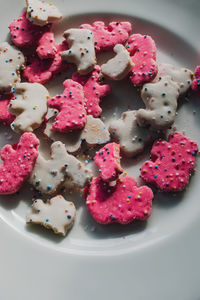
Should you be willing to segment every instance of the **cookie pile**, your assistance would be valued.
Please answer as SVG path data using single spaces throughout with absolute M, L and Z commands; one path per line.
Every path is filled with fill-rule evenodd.
M 194 73 L 186 68 L 178 68 L 166 63 L 156 63 L 157 50 L 155 42 L 150 36 L 132 32 L 131 22 L 112 22 L 106 25 L 101 21 L 97 21 L 92 24 L 83 24 L 78 28 L 71 28 L 64 31 L 62 43 L 57 44 L 54 37 L 53 24 L 62 20 L 62 15 L 55 5 L 39 0 L 26 0 L 26 8 L 17 20 L 12 21 L 9 27 L 12 44 L 4 42 L 0 44 L 0 122 L 20 135 L 19 142 L 14 145 L 5 145 L 0 152 L 2 162 L 0 169 L 0 195 L 13 194 L 20 190 L 27 180 L 41 195 L 42 199 L 34 200 L 31 213 L 27 217 L 27 224 L 39 224 L 51 229 L 58 234 L 65 235 L 74 222 L 76 211 L 74 204 L 66 200 L 58 193 L 72 185 L 84 193 L 86 205 L 93 218 L 99 223 L 104 224 L 116 223 L 127 224 L 137 219 L 146 220 L 151 214 L 152 201 L 154 196 L 151 188 L 147 186 L 138 186 L 134 178 L 127 176 L 121 165 L 121 160 L 125 157 L 133 157 L 144 151 L 146 147 L 154 141 L 149 161 L 145 162 L 141 168 L 141 179 L 165 192 L 181 191 L 188 185 L 190 176 L 195 169 L 195 157 L 198 152 L 197 144 L 178 132 L 172 133 L 167 141 L 161 138 L 174 122 L 176 115 L 178 99 L 192 87 L 195 91 L 200 92 L 199 66 Z M 137 88 L 145 105 L 145 109 L 124 112 L 119 120 L 112 120 L 108 129 L 100 118 L 102 111 L 100 104 L 103 97 L 112 92 L 109 84 L 105 83 L 106 79 L 116 81 L 127 80 Z M 71 77 L 63 82 L 63 94 L 51 97 L 44 84 L 75 65 L 77 70 Z M 75 154 L 81 149 L 83 142 L 86 148 L 102 145 L 92 159 L 100 172 L 95 178 L 93 172 L 81 162 Z M 104 51 L 113 51 L 115 55 L 101 66 L 97 64 L 96 54 Z M 49 150 L 50 158 L 46 158 L 40 147 L 41 139 L 48 139 L 52 143 Z M 39 127 L 43 134 L 38 137 L 36 131 Z

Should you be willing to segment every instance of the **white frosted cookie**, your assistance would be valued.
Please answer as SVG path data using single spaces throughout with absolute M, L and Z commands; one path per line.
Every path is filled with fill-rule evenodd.
M 39 127 L 44 120 L 45 116 L 47 112 L 47 100 L 49 97 L 49 93 L 47 89 L 42 85 L 38 83 L 18 83 L 15 88 L 15 100 L 11 100 L 9 110 L 12 114 L 16 115 L 16 118 L 11 125 L 11 128 L 16 132 L 23 132 L 28 131 L 32 132 L 35 129 Z
M 27 224 L 39 224 L 45 227 L 54 231 L 54 233 L 59 234 L 63 236 L 65 236 L 68 230 L 70 229 L 74 222 L 76 214 L 76 209 L 73 203 L 65 200 L 61 195 L 57 195 L 57 196 L 52 198 L 48 201 L 46 203 L 42 201 L 44 200 L 38 199 L 33 202 L 32 208 L 32 212 L 27 216 L 26 221 Z
M 138 111 L 128 111 L 123 113 L 120 119 L 112 121 L 109 127 L 109 131 L 112 139 L 120 144 L 120 152 L 124 154 L 125 156 L 129 157 L 133 157 L 142 152 L 146 146 L 158 136 L 156 132 L 144 127 L 139 127 L 136 120 L 136 112 Z
M 91 171 L 84 166 L 81 162 L 72 155 L 68 154 L 65 148 L 65 145 L 59 141 L 55 142 L 51 145 L 51 159 L 47 160 L 43 157 L 41 152 L 38 157 L 33 171 L 28 181 L 38 190 L 45 194 L 54 194 L 58 189 L 64 182 L 67 176 L 73 182 L 75 186 L 82 188 L 91 179 L 92 175 Z
M 28 19 L 33 23 L 40 26 L 44 26 L 49 23 L 54 23 L 60 21 L 62 18 L 62 16 L 60 12 L 57 7 L 50 2 L 51 3 L 46 3 L 45 1 L 39 0 L 26 0 L 27 16 Z
M 106 128 L 104 123 L 98 118 L 94 118 L 93 116 L 89 115 L 88 114 L 87 119 L 86 125 L 83 130 L 78 130 L 63 134 L 55 131 L 51 130 L 53 122 L 55 121 L 55 117 L 51 117 L 48 121 L 45 129 L 44 134 L 48 136 L 51 140 L 56 141 L 60 141 L 64 143 L 66 147 L 66 149 L 69 153 L 73 153 L 79 150 L 83 141 L 85 141 L 87 145 L 91 147 L 97 145 L 101 145 L 106 143 L 110 141 L 110 136 L 108 131 Z
M 61 56 L 64 61 L 67 61 L 76 64 L 78 72 L 81 74 L 86 74 L 92 71 L 96 62 L 95 50 L 94 45 L 94 39 L 92 31 L 91 31 L 87 29 L 79 29 L 74 28 L 67 30 L 64 32 L 64 36 L 70 48 L 70 49 L 65 51 L 61 53 Z
M 174 66 L 170 64 L 164 63 L 160 63 L 158 66 L 158 73 L 155 79 L 155 81 L 158 81 L 160 77 L 170 76 L 172 80 L 178 84 L 180 89 L 180 94 L 184 94 L 190 88 L 193 78 L 193 72 L 190 70 L 186 68 L 179 68 Z
M 70 180 L 73 184 L 75 187 L 79 187 L 82 188 L 86 185 L 88 184 L 88 183 L 91 179 L 93 175 L 91 170 L 85 167 L 83 163 L 81 162 L 76 158 L 74 156 L 67 153 L 68 155 L 68 163 L 66 168 L 67 180 Z
M 116 54 L 114 58 L 111 59 L 101 66 L 101 68 L 102 74 L 112 80 L 121 80 L 127 76 L 130 70 L 134 65 L 131 58 L 129 53 L 123 45 L 119 44 L 117 44 L 113 49 L 113 50 Z
M 159 82 L 148 83 L 144 85 L 141 91 L 141 96 L 145 104 L 146 109 L 139 109 L 136 114 L 137 123 L 141 126 L 150 125 L 152 129 L 157 130 L 161 130 L 169 128 L 174 122 L 176 114 L 177 104 L 177 100 L 179 96 L 180 91 L 179 86 L 176 82 L 172 81 L 170 76 L 166 76 L 161 78 Z
M 20 70 L 23 66 L 25 62 L 25 59 L 23 53 L 17 49 L 6 42 L 2 42 L 4 43 L 0 43 L 0 91 L 10 92 L 12 88 L 12 86 L 21 80 L 20 75 Z

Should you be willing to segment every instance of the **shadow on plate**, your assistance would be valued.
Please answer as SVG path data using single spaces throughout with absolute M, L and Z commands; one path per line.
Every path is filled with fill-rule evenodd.
M 96 223 L 90 214 L 86 207 L 84 208 L 81 214 L 79 224 L 84 228 L 88 235 L 92 236 L 96 238 L 103 239 L 124 237 L 126 236 L 139 233 L 142 231 L 144 231 L 147 225 L 147 221 L 139 221 L 137 220 L 130 224 L 125 225 L 115 224 L 103 225 Z

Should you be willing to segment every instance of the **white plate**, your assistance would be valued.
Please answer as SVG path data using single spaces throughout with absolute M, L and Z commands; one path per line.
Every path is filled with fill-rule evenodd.
M 83 200 L 78 198 L 74 201 L 78 208 L 78 217 L 75 225 L 67 237 L 63 239 L 53 235 L 50 231 L 38 227 L 30 228 L 25 225 L 25 216 L 28 208 L 31 204 L 31 194 L 29 188 L 18 195 L 2 197 L 0 204 L 0 233 L 1 239 L 0 254 L 0 291 L 1 299 L 6 300 L 44 299 L 53 300 L 79 299 L 96 300 L 104 299 L 147 300 L 200 300 L 200 261 L 199 257 L 200 249 L 200 203 L 199 198 L 200 188 L 199 184 L 200 174 L 198 164 L 196 172 L 192 178 L 189 187 L 186 191 L 175 196 L 169 195 L 155 194 L 152 211 L 152 216 L 146 224 L 137 223 L 122 227 L 115 225 L 105 227 L 96 224 L 88 214 L 83 204 Z M 56 27 L 56 35 L 61 34 L 64 29 L 94 20 L 129 20 L 133 23 L 134 31 L 149 34 L 155 39 L 159 52 L 159 59 L 193 69 L 200 61 L 199 17 L 200 9 L 200 0 L 182 0 L 180 5 L 180 0 L 124 0 L 120 2 L 112 0 L 72 0 L 57 0 L 56 3 L 65 17 L 62 23 Z M 103 100 L 104 114 L 107 124 L 114 111 L 118 117 L 127 108 L 127 103 L 132 108 L 137 108 L 143 104 L 131 84 L 113 85 L 113 95 Z M 183 130 L 191 138 L 199 141 L 200 110 L 199 100 L 195 95 L 191 95 L 189 102 L 182 98 L 179 113 L 176 121 L 178 129 Z M 24 4 L 22 0 L 0 0 L 1 8 L 0 12 L 1 26 L 0 37 L 2 42 L 7 38 L 9 21 L 18 16 Z M 124 166 L 128 172 L 138 178 L 140 166 L 146 157 L 142 156 L 137 159 L 124 162 Z M 1 146 L 16 139 L 8 140 L 10 132 L 7 128 L 8 136 L 4 132 L 5 128 L 1 127 Z M 59 92 L 63 89 L 54 82 L 48 85 L 52 94 Z

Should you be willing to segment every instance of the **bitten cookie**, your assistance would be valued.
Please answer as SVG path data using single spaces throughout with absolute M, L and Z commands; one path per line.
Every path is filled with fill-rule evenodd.
M 7 43 L 8 42 L 4 42 L 0 44 L 0 91 L 6 92 L 10 92 L 12 88 L 12 86 L 18 82 L 20 82 L 20 69 L 24 66 L 25 60 L 23 53 Z
M 138 187 L 135 179 L 127 176 L 119 179 L 114 187 L 110 187 L 108 184 L 103 182 L 100 177 L 98 178 L 93 178 L 93 179 L 86 193 L 86 204 L 89 211 L 95 220 L 99 223 L 103 224 L 118 223 L 123 224 L 127 224 L 137 219 L 140 220 L 146 220 L 151 214 L 151 210 L 153 195 L 153 193 L 151 189 L 145 186 Z
M 129 51 L 132 61 L 135 64 L 130 72 L 130 79 L 132 83 L 136 86 L 140 86 L 144 84 L 145 83 L 150 82 L 154 79 L 157 74 L 158 70 L 158 67 L 156 61 L 156 57 L 157 51 L 156 46 L 154 41 L 150 36 L 146 35 L 136 34 L 132 34 L 134 35 L 131 35 L 128 41 L 127 50 Z
M 113 49 L 113 50 L 116 54 L 115 57 L 109 60 L 104 64 L 101 67 L 102 74 L 112 80 L 121 80 L 127 76 L 130 70 L 134 65 L 132 61 L 129 53 L 123 45 L 119 44 L 117 44 Z
M 80 161 L 73 156 L 67 153 L 65 145 L 60 142 L 54 142 L 51 146 L 51 160 L 46 160 L 40 152 L 38 157 L 33 171 L 30 177 L 29 182 L 38 190 L 45 194 L 54 194 L 63 184 L 67 176 L 73 182 L 75 186 L 80 187 L 84 187 L 84 185 L 88 183 L 92 175 L 91 171 L 84 166 Z
M 192 90 L 196 91 L 199 95 L 200 93 L 200 66 L 197 66 L 195 70 L 195 78 L 192 83 L 191 88 L 192 86 Z
M 88 24 L 82 24 L 79 28 L 88 29 L 92 31 L 94 35 L 95 47 L 96 51 L 108 51 L 112 50 L 115 45 L 118 44 L 125 44 L 128 39 L 129 35 L 132 31 L 132 27 L 130 23 L 128 22 L 111 22 L 107 27 L 104 22 L 100 21 L 95 21 L 92 25 Z
M 174 66 L 170 64 L 164 63 L 160 63 L 158 66 L 158 72 L 157 76 L 155 80 L 161 80 L 159 79 L 166 76 L 170 76 L 172 81 L 176 82 L 179 86 L 180 94 L 183 94 L 187 92 L 191 85 L 193 77 L 193 75 L 192 71 L 186 68 L 179 68 Z
M 159 82 L 145 84 L 142 89 L 141 94 L 142 99 L 145 103 L 146 109 L 139 109 L 136 114 L 137 123 L 141 126 L 150 125 L 152 129 L 156 130 L 160 130 L 169 128 L 174 122 L 176 114 L 177 106 L 177 100 L 179 96 L 180 91 L 179 86 L 176 82 L 172 81 L 170 77 L 166 76 L 161 78 Z
M 49 118 L 48 122 L 46 123 L 46 127 L 44 133 L 47 136 L 52 140 L 55 141 L 62 141 L 65 145 L 66 149 L 69 153 L 73 153 L 79 150 L 81 146 L 82 142 L 84 142 L 85 141 L 88 147 L 92 147 L 97 145 L 101 145 L 106 143 L 110 141 L 110 136 L 108 131 L 104 124 L 101 120 L 97 118 L 93 118 L 91 115 L 87 116 L 87 121 L 85 126 L 82 130 L 78 130 L 66 133 L 65 134 L 61 133 L 51 130 L 52 126 L 53 122 L 54 124 L 55 118 L 53 117 Z
M 40 26 L 43 26 L 49 23 L 54 23 L 59 22 L 62 18 L 62 16 L 60 12 L 56 6 L 51 3 L 46 3 L 45 1 L 37 0 L 26 0 L 27 16 L 28 19 L 33 23 Z
M 141 175 L 142 179 L 149 183 L 153 184 L 161 190 L 169 192 L 174 191 L 182 191 L 186 187 L 189 182 L 189 178 L 191 174 L 195 167 L 195 157 L 198 151 L 198 147 L 196 143 L 192 141 L 178 132 L 173 132 L 175 133 L 170 134 L 168 142 L 161 140 L 156 141 L 153 146 L 151 152 L 151 160 L 144 163 L 141 169 Z
M 40 59 L 45 59 L 54 58 L 56 53 L 57 53 L 57 50 L 55 42 L 54 33 L 52 32 L 47 32 L 42 35 L 38 42 L 38 46 L 36 50 L 37 53 Z
M 156 138 L 158 137 L 158 133 L 155 131 L 153 131 L 146 127 L 139 127 L 137 123 L 136 116 L 137 111 L 128 111 L 123 113 L 120 119 L 112 121 L 109 127 L 109 131 L 112 139 L 113 140 L 121 145 L 120 146 L 121 153 L 128 157 L 132 157 L 135 156 L 140 153 L 143 152 L 144 148 Z
M 77 71 L 72 75 L 72 79 L 77 82 L 81 84 L 83 87 L 85 97 L 86 101 L 86 108 L 87 114 L 97 117 L 102 113 L 102 110 L 100 106 L 100 102 L 102 98 L 106 96 L 111 92 L 111 87 L 107 84 L 103 84 L 102 75 L 100 66 L 96 65 L 92 73 L 87 76 L 80 75 Z
M 56 195 L 58 196 L 52 198 L 48 201 L 45 203 L 42 199 L 38 199 L 33 202 L 32 209 L 32 213 L 27 216 L 26 221 L 27 224 L 39 224 L 47 228 L 47 229 L 51 229 L 55 232 L 53 233 L 59 234 L 63 236 L 65 236 L 68 230 L 70 229 L 74 222 L 76 214 L 76 210 L 74 204 L 71 202 L 65 200 L 62 195 Z
M 98 168 L 100 173 L 100 176 L 103 181 L 110 182 L 116 180 L 123 171 L 123 170 L 120 164 L 120 147 L 118 144 L 114 143 L 108 143 L 102 148 L 97 152 L 94 158 L 94 161 Z
M 42 27 L 35 25 L 27 19 L 26 15 L 26 11 L 23 11 L 19 18 L 18 19 L 11 22 L 9 26 L 11 38 L 13 43 L 17 46 L 20 47 L 31 47 L 35 48 L 37 45 L 38 41 L 42 36 L 45 32 L 47 32 L 51 30 L 51 25 L 47 25 L 43 27 Z
M 63 82 L 64 90 L 63 94 L 61 96 L 57 96 L 48 100 L 48 106 L 51 108 L 57 109 L 59 112 L 56 117 L 56 121 L 52 124 L 52 129 L 61 132 L 67 132 L 71 130 L 80 129 L 84 127 L 86 123 L 86 119 L 85 100 L 83 88 L 80 84 L 70 79 Z
M 62 72 L 63 72 L 69 68 L 69 64 L 65 62 L 62 61 L 60 53 L 68 48 L 67 44 L 64 42 L 56 46 L 57 50 L 57 52 L 54 57 L 55 58 L 49 59 L 42 59 L 42 61 L 39 57 L 35 56 L 32 57 L 32 56 L 28 58 L 28 64 L 23 73 L 24 78 L 28 80 L 29 82 L 34 83 L 39 83 L 44 84 L 48 82 L 52 77 Z
M 33 131 L 41 125 L 44 120 L 45 116 L 47 112 L 47 100 L 49 97 L 49 93 L 47 89 L 43 85 L 36 83 L 20 83 L 16 85 L 15 92 L 15 99 L 10 101 L 10 105 L 9 110 L 12 114 L 16 115 L 16 119 L 12 122 L 11 127 L 15 132 Z
M 39 141 L 34 134 L 30 133 L 24 133 L 20 138 L 19 143 L 12 145 L 5 145 L 0 152 L 0 156 L 3 162 L 0 167 L 0 194 L 13 194 L 17 192 L 22 186 L 29 177 L 34 167 L 36 160 L 38 156 L 38 149 Z
M 0 123 L 2 123 L 6 125 L 10 125 L 14 120 L 15 119 L 15 115 L 11 114 L 9 110 L 10 101 L 15 98 L 14 94 L 12 93 L 8 94 L 5 94 L 0 96 Z
M 67 61 L 76 64 L 78 72 L 83 75 L 88 73 L 92 71 L 96 63 L 96 59 L 94 45 L 94 39 L 92 31 L 91 31 L 87 29 L 79 29 L 74 28 L 67 30 L 64 32 L 64 36 L 69 46 L 69 50 L 67 50 L 61 53 L 61 56 L 64 61 Z

